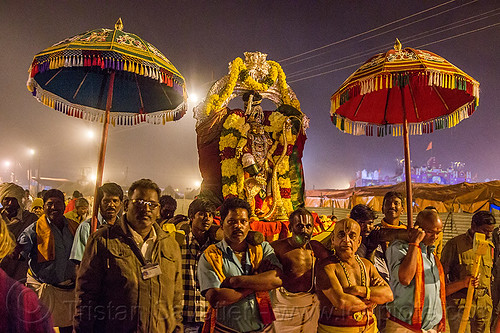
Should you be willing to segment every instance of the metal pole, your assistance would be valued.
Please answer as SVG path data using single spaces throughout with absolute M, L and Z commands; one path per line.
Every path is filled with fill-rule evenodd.
M 112 105 L 113 91 L 115 75 L 115 71 L 112 71 L 110 74 L 108 90 L 106 106 L 106 110 L 104 122 L 98 161 L 97 174 L 94 194 L 93 207 L 93 211 L 91 223 L 91 232 L 93 233 L 97 228 L 97 221 L 99 206 L 98 197 L 97 199 L 98 189 L 102 183 L 103 174 L 105 157 L 107 141 L 108 131 L 110 120 L 110 110 Z

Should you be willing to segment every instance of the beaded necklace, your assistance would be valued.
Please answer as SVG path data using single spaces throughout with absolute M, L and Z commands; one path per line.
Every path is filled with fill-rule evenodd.
M 364 264 L 358 255 L 355 255 L 355 259 L 359 266 L 361 273 L 361 286 L 367 287 L 366 280 L 366 268 Z M 335 253 L 335 256 L 339 262 L 342 268 L 348 283 L 349 287 L 353 286 L 346 268 L 344 262 L 340 260 L 340 259 Z
M 355 254 L 355 259 L 359 266 L 361 273 L 361 286 L 366 287 L 367 287 L 366 271 L 366 267 L 358 255 Z M 339 257 L 335 254 L 335 256 L 337 259 L 339 263 L 342 268 L 348 283 L 348 287 L 354 286 L 353 285 L 351 281 L 347 270 L 345 265 L 343 261 L 341 261 Z M 362 311 L 358 311 L 353 314 L 353 318 L 357 321 L 361 321 L 363 318 L 363 313 Z M 365 331 L 368 325 L 368 321 L 367 319 L 367 324 L 365 328 Z M 365 313 L 368 315 L 368 312 Z

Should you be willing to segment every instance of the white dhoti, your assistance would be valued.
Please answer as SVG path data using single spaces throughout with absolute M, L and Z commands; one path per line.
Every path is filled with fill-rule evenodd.
M 62 289 L 49 284 L 39 282 L 28 274 L 27 277 L 26 286 L 33 290 L 37 293 L 39 299 L 48 309 L 51 314 L 53 323 L 55 327 L 65 327 L 73 325 L 73 318 L 75 310 L 75 298 L 76 296 L 75 289 Z
M 271 300 L 273 309 L 276 319 L 274 326 L 275 332 L 280 333 L 297 333 L 302 332 L 307 333 L 312 332 L 316 332 L 318 325 L 320 311 L 319 310 L 319 302 L 316 295 L 307 292 L 293 293 L 287 291 L 282 287 L 271 291 Z

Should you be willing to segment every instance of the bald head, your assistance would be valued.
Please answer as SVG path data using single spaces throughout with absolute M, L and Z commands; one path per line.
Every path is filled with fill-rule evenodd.
M 338 256 L 353 256 L 356 252 L 360 245 L 361 241 L 360 233 L 361 229 L 358 223 L 354 220 L 349 218 L 344 219 L 339 221 L 335 224 L 333 232 L 331 238 L 333 247 L 335 251 Z
M 417 215 L 415 225 L 420 227 L 426 234 L 422 242 L 426 245 L 432 245 L 442 231 L 443 227 L 442 222 L 437 212 L 433 209 L 425 209 Z

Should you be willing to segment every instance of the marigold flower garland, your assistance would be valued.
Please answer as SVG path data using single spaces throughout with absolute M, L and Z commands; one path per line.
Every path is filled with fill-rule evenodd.
M 230 63 L 229 77 L 228 81 L 221 94 L 212 94 L 206 103 L 205 110 L 206 115 L 208 115 L 219 110 L 231 95 L 238 81 L 240 81 L 251 90 L 266 92 L 278 79 L 278 87 L 284 104 L 290 105 L 300 111 L 300 104 L 297 98 L 291 99 L 289 95 L 289 89 L 286 80 L 286 76 L 280 65 L 274 61 L 266 61 L 270 66 L 269 74 L 264 78 L 262 83 L 257 81 L 249 75 L 249 71 L 241 58 L 238 57 Z
M 224 123 L 219 143 L 219 150 L 221 154 L 222 193 L 224 198 L 228 196 L 238 196 L 244 199 L 244 173 L 242 165 L 237 156 L 237 152 L 242 150 L 248 140 L 243 136 L 247 133 L 249 126 L 245 121 L 244 113 L 236 112 L 229 114 Z M 289 156 L 292 152 L 287 148 L 295 143 L 296 136 L 289 133 L 284 133 L 287 137 L 287 147 L 284 148 L 282 134 L 283 124 L 289 118 L 279 112 L 275 111 L 269 115 L 269 121 L 270 125 L 263 128 L 272 135 L 273 140 L 279 140 L 283 150 L 286 149 L 286 155 L 281 163 L 277 165 L 278 185 L 280 189 L 281 200 L 288 215 L 294 210 L 291 197 L 291 185 L 289 163 Z M 272 157 L 274 163 L 278 162 L 281 152 L 275 152 Z

